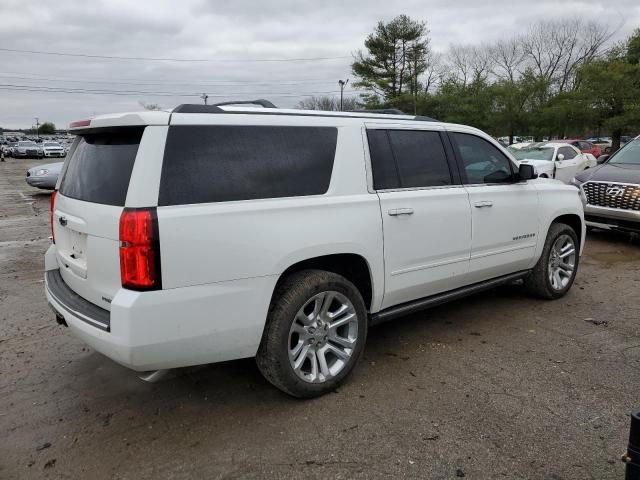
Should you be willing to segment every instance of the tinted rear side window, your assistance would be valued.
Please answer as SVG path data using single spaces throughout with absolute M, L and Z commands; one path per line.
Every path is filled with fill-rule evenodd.
M 368 130 L 368 135 L 375 189 L 401 188 L 412 188 L 451 185 L 452 179 L 446 155 L 439 132 L 412 130 Z
M 449 185 L 452 183 L 451 176 L 444 148 L 438 132 L 399 130 L 389 130 L 389 137 L 398 168 L 402 188 Z
M 367 133 L 371 159 L 374 189 L 378 190 L 385 189 L 400 188 L 400 181 L 386 130 L 368 130 Z
M 338 129 L 329 127 L 233 126 L 171 126 L 168 134 L 162 171 L 159 199 L 159 206 L 312 195 L 325 194 L 329 187 L 335 154 Z
M 60 193 L 67 197 L 94 203 L 118 206 L 124 206 L 133 166 L 144 128 L 126 128 L 115 130 L 82 135 L 66 165 L 60 187 Z

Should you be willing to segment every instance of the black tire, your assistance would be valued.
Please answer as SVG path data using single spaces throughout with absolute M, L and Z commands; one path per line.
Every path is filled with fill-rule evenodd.
M 579 243 L 577 234 L 571 227 L 563 223 L 553 223 L 549 229 L 541 256 L 531 273 L 525 280 L 525 288 L 533 295 L 539 298 L 546 299 L 555 299 L 563 297 L 573 285 L 578 270 L 579 262 Z M 570 276 L 566 277 L 569 281 L 560 288 L 555 288 L 550 277 L 550 259 L 552 255 L 552 249 L 557 240 L 566 235 L 572 239 L 575 252 L 575 256 L 573 270 Z
M 319 270 L 305 270 L 291 274 L 280 283 L 275 292 L 271 303 L 265 328 L 256 357 L 258 368 L 266 379 L 277 388 L 290 395 L 300 398 L 312 398 L 334 391 L 352 371 L 363 353 L 367 335 L 368 322 L 366 306 L 358 289 L 347 279 L 335 273 Z M 301 378 L 296 372 L 290 361 L 289 354 L 293 337 L 290 337 L 292 326 L 300 310 L 317 296 L 325 292 L 337 292 L 350 302 L 356 317 L 350 324 L 352 329 L 354 323 L 358 326 L 354 345 L 349 358 L 335 375 L 318 383 L 311 383 Z M 325 336 L 324 341 L 327 346 L 332 342 Z M 302 342 L 301 336 L 293 343 Z M 316 362 L 316 367 L 320 372 L 320 364 Z M 316 347 L 323 344 L 321 339 Z

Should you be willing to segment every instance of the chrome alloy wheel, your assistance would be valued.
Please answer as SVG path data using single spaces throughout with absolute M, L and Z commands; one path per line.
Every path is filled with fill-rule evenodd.
M 562 290 L 568 285 L 574 273 L 576 262 L 576 247 L 572 238 L 568 235 L 564 234 L 559 236 L 554 243 L 550 252 L 548 274 L 551 285 L 554 290 Z
M 303 380 L 310 383 L 322 383 L 339 374 L 347 364 L 353 354 L 358 336 L 358 320 L 355 308 L 349 299 L 344 295 L 335 291 L 325 291 L 310 298 L 297 313 L 290 329 L 289 336 L 288 350 L 290 364 L 295 373 Z

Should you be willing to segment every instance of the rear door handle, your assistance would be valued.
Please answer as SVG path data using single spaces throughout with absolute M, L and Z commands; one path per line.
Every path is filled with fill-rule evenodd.
M 392 209 L 387 212 L 391 216 L 408 215 L 412 215 L 415 211 L 411 208 L 400 208 L 396 209 Z
M 473 205 L 477 208 L 485 208 L 494 206 L 492 201 L 480 201 L 478 202 L 477 202 Z

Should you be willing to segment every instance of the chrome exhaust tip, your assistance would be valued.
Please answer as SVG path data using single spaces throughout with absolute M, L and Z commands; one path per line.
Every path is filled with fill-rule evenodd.
M 140 379 L 146 382 L 152 383 L 156 383 L 162 380 L 167 377 L 167 375 L 172 371 L 169 369 L 164 369 L 160 370 L 156 370 L 152 371 L 140 372 L 138 375 Z

